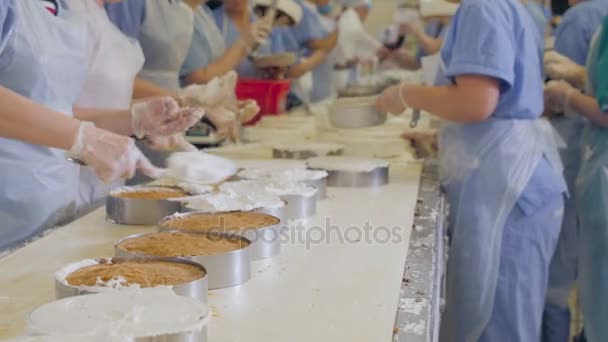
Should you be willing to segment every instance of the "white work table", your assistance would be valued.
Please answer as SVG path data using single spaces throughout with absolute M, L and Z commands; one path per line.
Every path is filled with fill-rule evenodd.
M 271 259 L 254 262 L 251 280 L 239 287 L 210 291 L 209 302 L 214 314 L 209 327 L 209 341 L 391 341 L 399 300 L 420 178 L 421 166 L 417 164 L 395 163 L 391 166 L 390 185 L 372 189 L 328 189 L 329 198 L 319 202 L 317 216 L 300 222 L 307 228 L 303 230 L 317 239 L 327 220 L 334 226 L 330 241 L 312 243 L 308 249 L 305 242 L 284 242 L 280 255 Z M 54 272 L 65 265 L 81 259 L 113 256 L 113 243 L 120 238 L 136 233 L 156 231 L 154 227 L 130 227 L 114 225 L 105 221 L 105 210 L 102 208 L 31 243 L 0 260 L 0 337 L 18 336 L 25 333 L 27 313 L 37 306 L 54 299 Z M 385 239 L 387 230 L 379 227 L 386 227 L 394 234 L 388 243 L 366 241 L 365 236 L 358 238 L 353 226 L 365 234 L 365 223 L 370 224 L 381 240 Z M 336 233 L 348 231 L 350 243 L 340 241 Z M 291 223 L 290 237 L 297 236 L 296 224 Z

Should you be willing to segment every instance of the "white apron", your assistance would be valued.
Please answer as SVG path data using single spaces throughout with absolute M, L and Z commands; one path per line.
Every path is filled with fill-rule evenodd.
M 194 14 L 190 7 L 178 0 L 146 0 L 146 18 L 143 24 L 139 39 L 142 48 L 146 59 L 139 76 L 163 88 L 174 90 L 180 89 L 179 72 L 186 58 L 191 44 L 194 27 Z
M 94 108 L 112 110 L 126 110 L 130 108 L 133 90 L 133 83 L 144 62 L 144 56 L 138 42 L 129 38 L 116 28 L 109 19 L 104 8 L 98 5 L 96 0 L 67 0 L 70 10 L 80 12 L 88 18 L 87 32 L 89 37 L 88 52 L 89 56 L 89 71 L 84 85 L 75 106 L 83 108 Z M 103 183 L 91 169 L 86 167 L 81 167 L 77 207 L 79 212 L 84 212 L 106 197 L 107 193 L 113 188 L 123 185 L 125 181 L 119 181 L 108 184 Z

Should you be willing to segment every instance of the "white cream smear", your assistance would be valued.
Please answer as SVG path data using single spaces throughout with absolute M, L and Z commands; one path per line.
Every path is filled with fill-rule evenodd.
M 343 157 L 339 156 L 333 157 L 329 156 L 327 157 L 319 157 L 308 159 L 307 163 L 310 168 L 331 171 L 363 172 L 370 172 L 378 168 L 384 168 L 389 166 L 388 162 L 382 159 L 368 158 Z
M 73 263 L 66 266 L 55 273 L 55 279 L 60 283 L 67 286 L 91 292 L 99 292 L 129 289 L 138 288 L 142 287 L 138 284 L 127 284 L 127 280 L 123 277 L 119 277 L 105 281 L 98 278 L 95 286 L 75 286 L 68 283 L 66 279 L 70 274 L 82 268 L 83 268 L 100 264 L 97 260 L 89 259 L 85 259 L 78 262 Z M 157 286 L 162 287 L 172 288 L 171 286 Z M 108 261 L 111 261 L 111 258 L 107 258 Z
M 206 184 L 216 184 L 223 181 L 233 175 L 237 173 L 237 165 L 231 160 L 206 153 L 198 151 L 196 152 L 183 152 L 173 153 L 167 160 L 168 169 L 165 175 L 185 183 Z
M 277 195 L 265 192 L 253 193 L 240 193 L 221 192 L 191 197 L 186 199 L 186 206 L 188 209 L 210 213 L 240 211 L 250 211 L 265 208 L 280 208 L 286 204 Z
M 210 317 L 208 307 L 198 300 L 176 295 L 172 290 L 165 288 L 150 288 L 108 292 L 83 296 L 72 297 L 49 303 L 39 307 L 30 314 L 28 323 L 30 331 L 35 334 L 54 335 L 108 335 L 112 337 L 147 337 L 186 332 L 199 331 L 207 324 Z
M 238 176 L 245 179 L 254 180 L 276 180 L 280 182 L 293 182 L 314 181 L 323 179 L 327 177 L 328 173 L 323 170 L 291 169 L 281 170 L 247 169 L 238 172 Z
M 314 187 L 295 181 L 283 181 L 277 180 L 265 179 L 263 180 L 248 180 L 233 182 L 229 182 L 225 183 L 220 186 L 220 191 L 237 194 L 241 194 L 259 192 L 268 192 L 280 196 L 299 195 L 307 197 L 315 195 L 317 191 L 316 187 Z
M 253 159 L 249 160 L 238 160 L 238 167 L 241 169 L 250 169 L 273 170 L 300 169 L 306 169 L 306 161 L 283 159 Z

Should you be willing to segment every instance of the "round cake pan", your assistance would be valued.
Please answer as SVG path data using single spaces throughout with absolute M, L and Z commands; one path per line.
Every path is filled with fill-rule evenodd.
M 340 156 L 344 154 L 344 148 L 339 149 L 334 151 L 329 151 L 326 153 L 320 153 L 319 151 L 307 150 L 299 151 L 295 151 L 287 149 L 281 149 L 274 147 L 272 153 L 274 159 L 287 159 L 304 160 L 316 157 L 327 156 Z
M 210 255 L 205 255 L 182 257 L 179 259 L 186 259 L 202 265 L 207 270 L 209 279 L 208 284 L 209 290 L 225 288 L 236 286 L 248 281 L 251 277 L 251 241 L 246 238 L 229 234 L 215 233 L 209 235 L 241 239 L 249 244 L 247 247 L 226 253 Z M 126 237 L 116 242 L 115 247 L 115 253 L 117 257 L 150 257 L 150 255 L 129 252 L 123 250 L 118 247 L 122 242 L 147 235 L 151 235 L 155 233 L 148 234 L 139 234 Z
M 280 195 L 281 199 L 287 203 L 285 207 L 285 214 L 288 219 L 300 219 L 307 218 L 311 217 L 315 215 L 317 210 L 317 194 L 308 196 L 300 195 Z
M 201 264 L 190 261 L 186 259 L 158 257 L 117 257 L 113 258 L 101 258 L 93 260 L 100 264 L 105 263 L 111 263 L 115 261 L 144 260 L 151 261 L 161 261 L 179 263 L 192 265 L 201 269 L 205 274 L 205 276 L 197 280 L 188 283 L 172 286 L 172 290 L 178 295 L 197 299 L 206 304 L 208 299 L 208 284 L 209 282 L 206 269 Z M 108 288 L 99 288 L 75 286 L 69 285 L 61 281 L 56 276 L 55 281 L 56 299 L 61 299 L 80 295 L 96 293 L 112 290 Z M 69 265 L 64 268 L 68 268 L 73 265 Z
M 325 178 L 314 180 L 309 180 L 301 181 L 301 183 L 303 183 L 307 185 L 316 187 L 317 189 L 317 199 L 319 200 L 326 199 L 327 197 L 327 178 L 329 177 L 323 177 Z
M 332 187 L 376 187 L 388 184 L 389 180 L 389 168 L 388 167 L 379 167 L 367 172 L 341 171 L 328 171 L 327 186 Z
M 252 212 L 260 213 L 270 215 L 280 219 L 282 222 L 288 219 L 286 215 L 286 206 L 284 205 L 280 207 L 265 207 L 252 210 Z M 186 203 L 182 203 L 182 205 L 180 209 L 180 213 L 191 213 L 195 212 L 212 214 L 221 212 L 209 212 L 188 208 Z
M 223 228 L 219 228 L 214 232 L 233 234 L 235 234 L 245 238 L 250 241 L 251 259 L 256 260 L 268 259 L 277 255 L 280 253 L 280 239 L 281 219 L 278 217 L 264 213 L 262 213 L 280 220 L 277 224 L 270 226 L 247 230 L 236 230 L 234 231 L 229 228 L 222 232 Z M 179 229 L 163 227 L 163 223 L 171 220 L 174 216 L 169 216 L 158 223 L 159 231 L 174 231 Z M 188 216 L 206 215 L 227 214 L 225 213 L 213 213 L 195 212 L 180 214 L 181 217 Z M 288 214 L 288 209 L 289 204 L 288 203 L 285 208 L 287 216 Z M 199 231 L 192 231 L 196 233 L 202 233 Z
M 331 125 L 336 128 L 349 129 L 363 128 L 377 126 L 384 124 L 387 119 L 387 114 L 378 111 L 375 107 L 375 101 L 372 101 L 366 98 L 356 99 L 339 101 L 330 107 L 329 117 Z
M 142 199 L 122 198 L 109 194 L 106 200 L 106 213 L 108 221 L 116 224 L 127 225 L 155 225 L 165 217 L 181 210 L 182 204 L 178 201 Z

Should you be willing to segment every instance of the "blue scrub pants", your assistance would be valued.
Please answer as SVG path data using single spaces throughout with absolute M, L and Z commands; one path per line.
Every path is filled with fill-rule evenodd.
M 517 205 L 513 208 L 507 220 L 503 234 L 500 265 L 494 305 L 490 320 L 478 342 L 531 342 L 540 341 L 543 310 L 549 275 L 549 265 L 557 244 L 562 220 L 564 202 L 563 197 L 559 196 L 529 216 Z
M 564 167 L 564 175 L 571 196 L 566 199 L 562 228 L 556 251 L 551 261 L 547 299 L 543 316 L 543 325 L 542 342 L 568 342 L 570 338 L 570 321 L 571 315 L 569 307 L 569 298 L 578 275 L 578 222 L 575 195 L 575 183 L 581 167 L 581 138 L 584 127 L 584 121 L 565 117 L 551 118 L 552 125 L 560 134 L 567 144 L 567 148 L 560 150 L 560 154 Z

